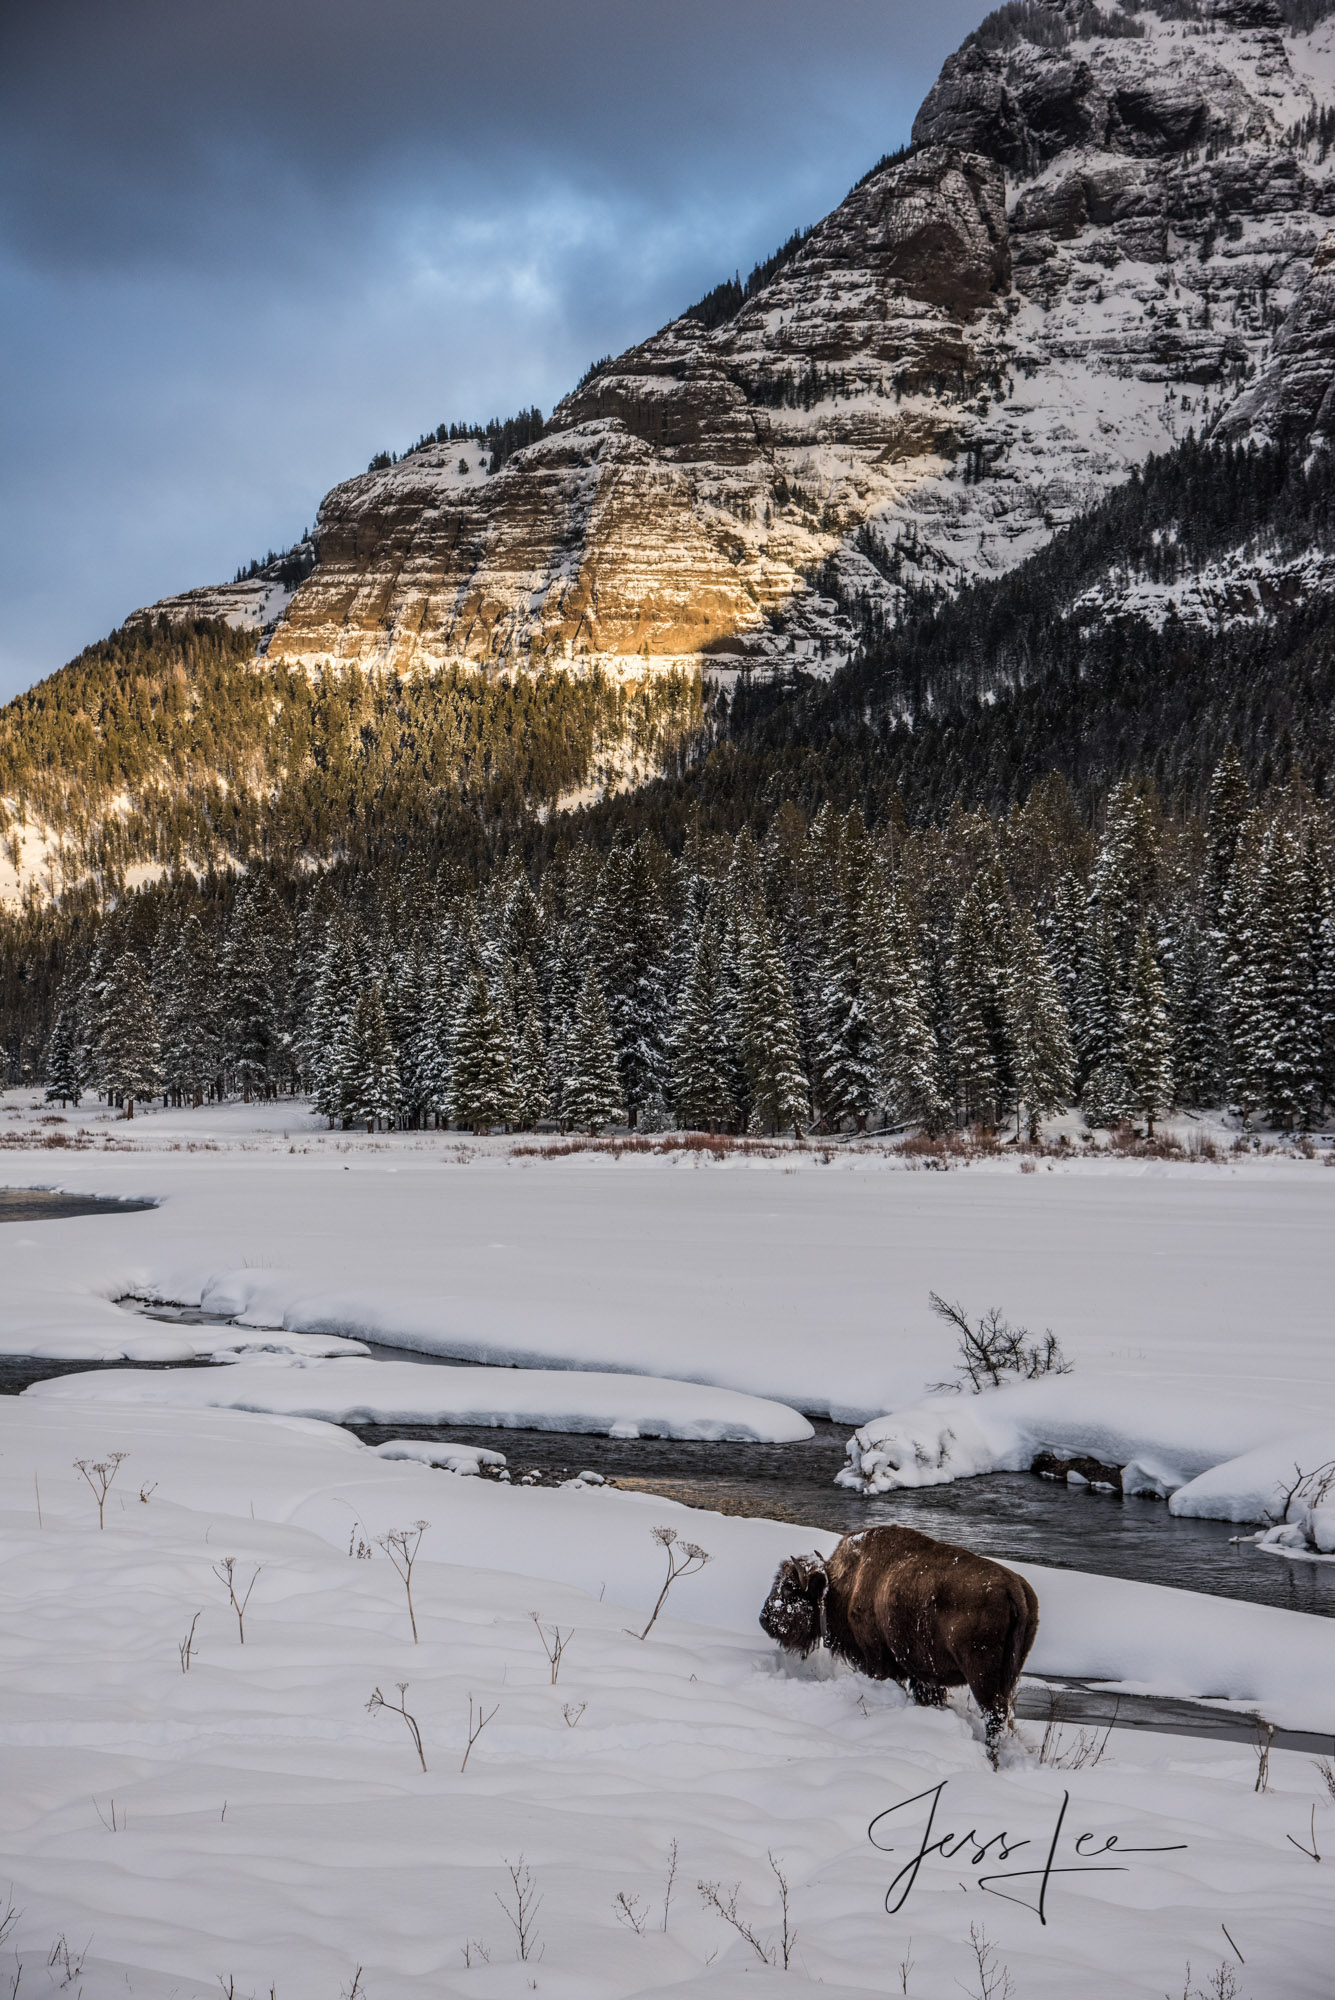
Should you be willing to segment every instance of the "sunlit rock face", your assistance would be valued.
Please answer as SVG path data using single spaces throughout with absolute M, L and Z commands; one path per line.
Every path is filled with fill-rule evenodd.
M 1035 0 L 1018 25 L 984 31 L 948 61 L 914 124 L 914 149 L 858 186 L 732 320 L 710 332 L 684 318 L 610 363 L 557 408 L 546 435 L 490 476 L 477 446 L 436 445 L 334 489 L 319 510 L 317 566 L 279 617 L 268 652 L 292 663 L 404 668 L 456 661 L 511 668 L 570 661 L 639 669 L 646 663 L 832 667 L 847 654 L 862 609 L 894 617 L 906 586 L 947 588 L 1016 563 L 1142 459 L 1188 434 L 1259 435 L 1324 424 L 1332 370 L 1330 274 L 1313 258 L 1335 212 L 1335 151 L 1325 158 L 1316 117 L 1335 97 L 1335 20 L 1295 33 L 1269 0 L 1175 1 L 1171 17 L 1072 0 Z

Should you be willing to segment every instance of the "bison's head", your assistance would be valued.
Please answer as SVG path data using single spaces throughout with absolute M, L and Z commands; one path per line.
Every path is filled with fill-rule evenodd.
M 806 1656 L 820 1643 L 822 1634 L 822 1602 L 829 1582 L 822 1558 L 814 1556 L 789 1558 L 780 1567 L 759 1618 L 762 1629 L 786 1651 Z

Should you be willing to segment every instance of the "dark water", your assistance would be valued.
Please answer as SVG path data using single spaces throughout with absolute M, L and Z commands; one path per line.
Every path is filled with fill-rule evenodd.
M 11 1222 L 28 1223 L 48 1219 L 142 1211 L 158 1206 L 153 1200 L 103 1197 L 49 1191 L 0 1188 L 0 1224 Z
M 658 1493 L 693 1507 L 793 1523 L 795 1552 L 803 1548 L 803 1527 L 846 1532 L 881 1523 L 902 1523 L 993 1557 L 1126 1578 L 1335 1618 L 1335 1564 L 1290 1561 L 1232 1541 L 1233 1524 L 1174 1517 L 1162 1501 L 1105 1494 L 1024 1473 L 1001 1473 L 865 1499 L 832 1483 L 843 1464 L 850 1427 L 813 1418 L 814 1437 L 798 1444 L 722 1444 L 641 1438 L 636 1440 L 479 1426 L 348 1426 L 370 1445 L 398 1437 L 471 1444 L 504 1452 L 513 1481 L 552 1485 L 588 1468 L 626 1488 Z M 83 1368 L 89 1364 L 0 1360 L 0 1393 L 16 1393 L 30 1381 Z M 188 1324 L 226 1323 L 194 1307 L 146 1306 L 127 1299 L 125 1306 L 155 1319 Z M 373 1345 L 376 1357 L 443 1366 L 437 1356 Z
M 536 1471 L 545 1485 L 590 1469 L 624 1487 L 662 1494 L 694 1507 L 794 1523 L 794 1552 L 803 1549 L 803 1526 L 846 1532 L 885 1522 L 900 1523 L 990 1556 L 1115 1576 L 1335 1617 L 1335 1564 L 1297 1563 L 1231 1544 L 1232 1524 L 1173 1517 L 1162 1501 L 1099 1494 L 1023 1473 L 1000 1473 L 867 1499 L 832 1484 L 843 1463 L 848 1428 L 814 1419 L 815 1437 L 798 1445 L 724 1445 L 648 1439 L 629 1440 L 483 1427 L 356 1427 L 368 1444 L 402 1436 L 476 1444 L 504 1451 L 514 1481 Z

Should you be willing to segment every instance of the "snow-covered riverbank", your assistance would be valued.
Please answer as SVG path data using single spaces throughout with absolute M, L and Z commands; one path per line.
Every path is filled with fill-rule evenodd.
M 1268 1793 L 1257 1795 L 1252 1748 L 1114 1733 L 1101 1762 L 1038 1763 L 1041 1729 L 1029 1724 L 994 1776 L 966 1714 L 908 1709 L 894 1688 L 780 1672 L 754 1613 L 792 1529 L 695 1513 L 605 1490 L 535 1494 L 386 1462 L 332 1427 L 225 1412 L 187 1413 L 25 1401 L 0 1404 L 0 1493 L 7 1616 L 0 1634 L 0 1868 L 20 1915 L 4 1946 L 40 1991 L 62 1938 L 86 2000 L 234 1992 L 326 2000 L 361 1977 L 370 1998 L 691 1993 L 882 1993 L 902 1958 L 914 1961 L 909 1993 L 949 1992 L 970 1967 L 969 1925 L 982 1925 L 1026 2000 L 1159 1995 L 1227 1959 L 1226 1922 L 1259 1992 L 1284 2000 L 1323 1996 L 1330 1934 L 1323 1871 L 1291 1844 L 1314 1808 L 1322 1852 L 1335 1818 L 1308 1758 L 1274 1753 Z M 1035 1667 L 1055 1672 L 1117 1671 L 1183 1692 L 1236 1694 L 1284 1723 L 1334 1726 L 1335 1625 L 1134 1586 L 1031 1570 L 1044 1612 Z M 928 1857 L 903 1911 L 886 1914 L 886 1888 L 919 1844 L 933 1788 L 943 1785 L 940 1826 L 1009 1834 L 1041 1858 L 1068 1793 L 1062 1864 L 1077 1867 L 1116 1833 L 1123 1872 L 1055 1876 L 1043 1927 L 1031 1909 L 1033 1878 L 1003 1881 L 996 1853 Z M 678 1585 L 648 1642 L 635 1639 L 662 1580 L 652 1527 L 665 1520 L 712 1552 L 709 1566 Z M 782 1941 L 773 1855 L 786 1878 L 797 1946 L 785 1979 L 706 1905 L 696 1883 L 720 1882 L 767 1952 Z M 403 1586 L 376 1537 L 428 1519 L 413 1587 L 421 1644 L 412 1644 Z M 533 1957 L 521 1963 L 506 1915 L 510 1863 L 527 1868 L 540 1897 Z M 100 1533 L 94 1499 L 72 1461 L 123 1451 Z M 258 1567 L 242 1644 L 216 1565 L 232 1557 L 240 1590 Z M 365 1709 L 374 1687 L 397 1703 L 399 1681 L 421 1732 L 427 1772 L 399 1715 Z M 902 1838 L 883 1824 L 893 1855 L 867 1840 L 870 1819 L 910 1799 Z M 531 1615 L 567 1636 L 557 1681 Z M 487 1722 L 461 1775 L 471 1701 Z M 678 1863 L 666 1930 L 662 1910 L 674 1841 Z M 198 1609 L 189 1673 L 179 1654 Z

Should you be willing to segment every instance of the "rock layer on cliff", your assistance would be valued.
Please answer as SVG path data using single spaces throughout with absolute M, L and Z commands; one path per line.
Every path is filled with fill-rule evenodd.
M 482 454 L 436 444 L 334 489 L 319 510 L 316 568 L 281 612 L 268 643 L 271 657 L 312 668 L 326 662 L 401 670 L 463 662 L 507 668 L 596 661 L 619 670 L 654 663 L 835 666 L 853 646 L 860 610 L 893 618 L 908 587 L 946 588 L 1013 566 L 1146 457 L 1194 431 L 1324 427 L 1335 364 L 1326 258 L 1313 261 L 1335 211 L 1335 170 L 1319 120 L 1335 93 L 1335 21 L 1294 29 L 1268 0 L 1174 0 L 1133 12 L 1084 0 L 1028 0 L 993 17 L 946 65 L 914 124 L 914 146 L 860 183 L 730 321 L 710 331 L 684 318 L 600 369 L 558 408 L 545 435 L 489 477 Z

